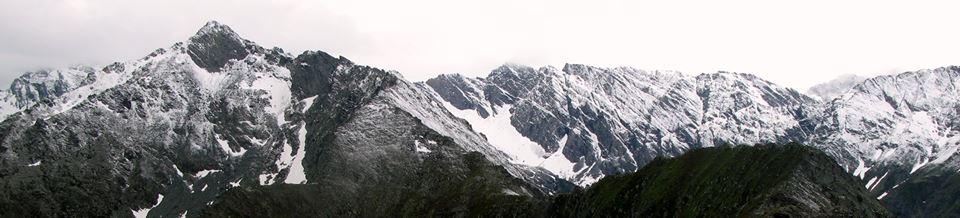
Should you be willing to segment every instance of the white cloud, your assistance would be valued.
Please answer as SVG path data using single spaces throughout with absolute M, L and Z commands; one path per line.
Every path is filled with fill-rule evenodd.
M 505 61 L 536 66 L 579 63 L 603 66 L 632 66 L 644 69 L 669 69 L 695 73 L 723 70 L 754 73 L 780 84 L 802 88 L 848 73 L 868 75 L 960 64 L 960 37 L 953 9 L 960 5 L 950 2 L 823 1 L 819 0 L 787 3 L 766 1 L 554 1 L 540 0 L 518 1 L 497 0 L 481 1 L 378 1 L 364 0 L 342 1 L 136 1 L 34 0 L 30 1 L 3 1 L 0 5 L 0 82 L 7 83 L 20 72 L 46 66 L 57 67 L 80 63 L 102 64 L 141 57 L 154 49 L 186 39 L 207 20 L 215 19 L 231 26 L 242 35 L 267 47 L 281 47 L 293 53 L 309 50 L 319 50 L 345 56 L 359 63 L 399 71 L 411 80 L 423 80 L 440 73 L 459 73 L 482 76 Z

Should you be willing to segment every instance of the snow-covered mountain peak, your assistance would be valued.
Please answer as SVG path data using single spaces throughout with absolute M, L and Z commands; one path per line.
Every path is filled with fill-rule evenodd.
M 753 84 L 765 86 L 769 86 L 779 88 L 789 89 L 790 88 L 783 87 L 754 75 L 755 74 L 737 72 L 721 71 L 710 73 L 702 73 L 696 76 L 696 80 L 707 81 L 731 81 L 748 82 Z
M 880 76 L 868 79 L 852 88 L 853 90 L 841 97 L 846 101 L 858 95 L 868 95 L 880 98 L 895 109 L 904 109 L 913 111 L 938 109 L 946 109 L 960 103 L 960 96 L 956 95 L 960 90 L 957 86 L 960 81 L 960 67 L 954 66 L 906 72 L 900 74 Z
M 796 141 L 804 137 L 800 121 L 805 116 L 796 112 L 804 104 L 817 102 L 791 89 L 781 87 L 750 74 L 721 72 L 692 76 L 673 71 L 648 71 L 627 67 L 606 68 L 577 64 L 565 64 L 562 70 L 549 67 L 535 68 L 513 64 L 507 64 L 493 70 L 487 78 L 468 78 L 456 75 L 440 76 L 426 82 L 447 104 L 448 109 L 467 121 L 504 152 L 514 157 L 516 161 L 540 166 L 577 184 L 587 185 L 606 175 L 633 170 L 658 156 L 673 156 L 693 148 L 730 144 L 749 144 Z M 505 135 L 516 143 L 500 141 Z
M 59 96 L 88 81 L 91 74 L 97 71 L 91 67 L 78 65 L 63 69 L 47 69 L 30 72 L 25 73 L 13 81 L 9 88 L 10 93 L 16 96 L 16 106 L 22 108 L 27 106 L 48 96 Z
M 716 71 L 718 72 L 708 73 L 703 73 L 698 75 L 697 77 L 705 78 L 710 79 L 736 79 L 755 80 L 759 79 L 759 78 L 752 74 L 746 73 L 732 72 L 726 71 Z
M 584 71 L 585 69 L 596 68 L 591 66 L 580 64 L 565 63 L 563 69 L 562 67 L 562 71 L 567 72 L 580 71 Z
M 493 70 L 489 73 L 488 78 L 518 79 L 522 80 L 526 80 L 535 78 L 539 78 L 541 73 L 535 68 L 529 66 L 512 63 L 506 63 Z
M 756 97 L 758 102 L 761 101 L 765 102 L 770 106 L 777 107 L 783 105 L 813 104 L 818 101 L 791 88 L 781 86 L 761 78 L 753 74 L 721 71 L 714 73 L 706 73 L 696 76 L 696 79 L 700 84 L 702 91 L 713 92 L 724 92 L 747 93 L 752 97 Z
M 207 36 L 223 36 L 227 38 L 232 39 L 239 41 L 245 41 L 241 37 L 228 26 L 220 23 L 216 21 L 212 20 L 213 21 L 208 21 L 205 25 L 198 30 L 195 35 L 190 38 L 192 39 L 201 38 Z
M 845 93 L 855 86 L 868 79 L 854 74 L 845 74 L 847 75 L 842 75 L 830 81 L 810 87 L 806 92 L 808 95 L 816 97 L 823 101 L 830 101 L 839 96 Z
M 514 72 L 532 70 L 535 68 L 529 66 L 512 62 L 506 62 L 492 71 L 491 74 L 501 73 Z
M 187 52 L 198 66 L 212 72 L 219 72 L 224 65 L 230 60 L 241 60 L 251 53 L 264 52 L 263 48 L 248 40 L 242 38 L 228 26 L 219 23 L 215 21 L 211 21 L 199 30 L 196 35 L 192 36 L 186 44 Z
M 481 157 L 464 163 L 492 162 L 507 169 L 511 175 L 533 181 L 555 180 L 549 172 L 514 165 L 463 122 L 449 113 L 425 86 L 404 81 L 399 73 L 356 64 L 346 58 L 333 56 L 321 51 L 308 51 L 294 57 L 278 49 L 265 49 L 240 37 L 227 26 L 211 21 L 188 40 L 158 49 L 141 59 L 111 64 L 99 70 L 84 68 L 52 70 L 24 76 L 23 91 L 0 90 L 0 116 L 5 116 L 4 135 L 15 135 L 0 145 L 0 158 L 6 167 L 20 167 L 75 166 L 84 172 L 103 172 L 95 178 L 107 183 L 83 182 L 105 188 L 124 187 L 123 193 L 115 192 L 104 194 L 110 197 L 131 196 L 130 200 L 88 203 L 99 205 L 110 204 L 111 209 L 121 213 L 146 207 L 152 208 L 150 216 L 184 215 L 188 209 L 192 214 L 229 188 L 253 184 L 298 183 L 317 183 L 317 178 L 328 179 L 327 169 L 342 169 L 331 163 L 340 163 L 358 170 L 335 170 L 339 178 L 354 179 L 353 175 L 372 176 L 367 178 L 389 178 L 364 169 L 383 163 L 403 162 L 401 170 L 416 170 L 428 156 L 445 155 L 459 159 Z M 72 154 L 88 152 L 98 157 L 96 165 L 73 164 Z M 17 92 L 39 97 L 29 106 L 17 107 Z M 405 153 L 401 150 L 418 142 L 428 147 Z M 348 148 L 340 153 L 328 152 L 330 148 Z M 359 183 L 378 180 L 359 178 Z M 401 176 L 418 174 L 404 171 Z M 522 193 L 521 189 L 512 188 L 513 192 Z
M 960 105 L 960 67 L 951 66 L 875 77 L 863 81 L 849 89 L 846 93 L 825 103 L 822 114 L 817 122 L 816 132 L 807 143 L 819 147 L 836 158 L 841 165 L 846 167 L 855 175 L 869 181 L 869 189 L 884 192 L 889 191 L 908 178 L 916 171 L 931 165 L 938 165 L 954 158 L 960 149 L 960 139 L 956 119 Z M 945 166 L 952 166 L 950 162 Z

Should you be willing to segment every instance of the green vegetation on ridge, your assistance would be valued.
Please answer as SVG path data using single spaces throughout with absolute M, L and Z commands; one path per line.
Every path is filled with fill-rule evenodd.
M 430 175 L 445 178 L 471 178 L 455 184 L 438 186 L 434 189 L 410 190 L 409 198 L 401 199 L 403 206 L 381 211 L 386 214 L 365 214 L 365 216 L 513 216 L 536 217 L 748 217 L 819 217 L 828 216 L 891 217 L 890 213 L 859 184 L 858 180 L 844 171 L 828 156 L 812 148 L 796 144 L 706 148 L 694 150 L 675 158 L 659 158 L 635 173 L 606 177 L 588 188 L 547 198 L 513 196 L 493 190 L 495 180 L 485 181 L 489 177 L 471 173 L 467 175 Z M 280 194 L 291 185 L 257 188 L 253 190 L 229 192 L 223 200 L 214 206 L 214 210 L 241 210 L 245 207 L 224 207 L 232 202 L 254 201 L 260 196 L 267 196 L 272 200 L 296 199 L 298 206 L 285 211 L 294 214 L 316 208 L 301 202 L 313 202 L 317 204 L 337 199 L 300 199 L 312 197 L 307 194 Z M 437 213 L 431 206 L 442 206 L 444 213 Z M 301 185 L 297 189 L 306 190 L 312 185 Z M 440 198 L 424 198 L 415 196 L 444 196 Z M 466 191 L 474 187 L 485 192 Z M 225 214 L 221 212 L 206 211 L 210 214 Z M 268 196 L 286 196 L 278 198 Z M 379 196 L 389 198 L 396 196 Z

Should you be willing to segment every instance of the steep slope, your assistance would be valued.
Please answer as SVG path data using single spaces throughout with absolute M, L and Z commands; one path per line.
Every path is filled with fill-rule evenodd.
M 445 103 L 447 109 L 468 121 L 479 132 L 485 134 L 490 143 L 511 156 L 515 163 L 533 166 L 541 166 L 580 185 L 587 185 L 604 176 L 633 171 L 658 156 L 676 156 L 690 149 L 726 144 L 750 144 L 780 142 L 803 141 L 810 126 L 804 123 L 807 118 L 803 107 L 817 102 L 793 90 L 780 87 L 751 75 L 725 72 L 690 76 L 674 72 L 649 72 L 628 68 L 616 68 L 610 69 L 568 64 L 561 70 L 550 67 L 536 69 L 519 65 L 509 64 L 493 70 L 487 78 L 467 78 L 457 75 L 442 75 L 426 82 Z
M 430 175 L 463 178 L 463 173 L 484 172 L 483 181 L 463 184 L 483 184 L 499 191 L 488 195 L 503 195 L 507 192 L 533 196 L 573 187 L 544 170 L 512 165 L 467 125 L 447 112 L 418 86 L 402 80 L 396 73 L 353 64 L 344 58 L 334 58 L 322 52 L 308 52 L 294 57 L 277 48 L 267 49 L 241 37 L 224 25 L 211 21 L 186 41 L 156 51 L 142 59 L 113 65 L 93 73 L 109 75 L 112 80 L 97 79 L 87 88 L 76 88 L 44 104 L 34 104 L 7 118 L 0 127 L 0 216 L 130 216 L 195 216 L 227 190 L 238 187 L 280 184 L 318 184 L 355 193 L 390 190 L 398 193 L 407 185 L 379 186 L 388 181 L 419 181 L 418 172 L 402 170 L 414 163 L 432 162 L 430 170 L 441 170 L 420 151 L 436 151 L 443 163 L 460 164 Z M 428 139 L 444 145 L 430 145 Z
M 809 140 L 810 144 L 818 145 L 856 175 L 867 180 L 871 190 L 884 191 L 905 180 L 918 170 L 927 165 L 941 165 L 953 159 L 960 147 L 956 123 L 954 119 L 960 110 L 960 100 L 957 87 L 960 82 L 960 67 L 946 67 L 930 70 L 925 70 L 894 75 L 871 78 L 856 86 L 849 92 L 838 98 L 826 107 L 818 123 L 814 136 Z
M 2 166 L 2 199 L 6 215 L 31 214 L 46 216 L 93 216 L 130 214 L 130 210 L 144 212 L 141 208 L 153 208 L 152 214 L 176 216 L 187 210 L 199 207 L 230 186 L 230 182 L 238 182 L 269 163 L 263 156 L 271 155 L 276 144 L 283 141 L 283 110 L 291 101 L 288 87 L 283 87 L 283 81 L 289 82 L 289 71 L 277 66 L 284 55 L 275 50 L 267 50 L 241 39 L 226 26 L 211 22 L 189 40 L 155 52 L 144 58 L 130 63 L 113 65 L 105 69 L 123 79 L 109 81 L 112 85 L 100 85 L 93 89 L 78 89 L 84 93 L 68 103 L 39 104 L 9 118 L 3 123 Z M 243 41 L 246 56 L 218 67 L 219 72 L 211 72 L 196 66 L 197 54 L 216 53 L 223 49 L 235 49 L 214 46 L 225 41 Z M 203 43 L 199 39 L 214 41 L 202 49 L 189 49 Z
M 912 195 L 896 189 L 904 187 L 901 183 L 927 183 L 924 188 L 946 186 L 951 184 L 931 182 L 950 182 L 949 178 L 956 175 L 959 163 L 956 155 L 960 147 L 956 119 L 960 110 L 960 89 L 960 67 L 946 67 L 872 78 L 856 86 L 852 90 L 831 102 L 825 109 L 817 122 L 816 132 L 809 141 L 837 159 L 850 172 L 866 181 L 866 186 L 885 201 L 902 202 L 898 197 Z M 936 196 L 926 195 L 911 196 L 913 204 L 933 200 Z M 930 181 L 930 177 L 944 178 Z M 894 196 L 891 191 L 904 194 Z
M 204 213 L 217 216 L 256 213 L 265 216 L 311 213 L 320 216 L 371 216 L 383 214 L 470 214 L 493 211 L 501 199 L 509 200 L 511 195 L 544 196 L 540 189 L 514 177 L 507 171 L 529 174 L 534 171 L 496 165 L 487 157 L 497 160 L 497 154 L 484 155 L 476 150 L 488 150 L 476 134 L 462 131 L 468 131 L 426 95 L 421 94 L 413 84 L 401 80 L 396 74 L 353 64 L 342 58 L 334 58 L 322 53 L 308 52 L 295 59 L 292 65 L 294 74 L 305 73 L 322 74 L 312 83 L 295 83 L 293 88 L 298 95 L 307 96 L 314 102 L 305 114 L 306 125 L 302 130 L 304 143 L 311 146 L 306 148 L 302 161 L 307 184 L 297 186 L 255 187 L 229 192 Z M 251 202 L 244 200 L 272 195 L 268 200 Z M 441 130 L 454 137 L 449 137 L 434 129 Z
M 935 165 L 917 170 L 908 180 L 899 183 L 887 193 L 881 194 L 881 198 L 889 210 L 900 217 L 949 217 L 960 213 L 960 174 L 957 173 L 956 166 L 950 166 Z
M 551 208 L 552 216 L 567 217 L 718 217 L 732 216 L 787 217 L 890 217 L 889 212 L 860 185 L 857 179 L 848 174 L 829 157 L 809 147 L 794 144 L 784 146 L 723 147 L 696 149 L 675 158 L 658 158 L 635 173 L 607 177 L 584 191 L 558 196 Z
M 927 177 L 913 173 L 927 166 L 944 166 L 952 177 L 958 147 L 953 118 L 958 116 L 957 86 L 958 68 L 950 67 L 871 78 L 854 84 L 844 94 L 829 101 L 818 101 L 790 89 L 780 87 L 751 75 L 725 72 L 690 76 L 672 72 L 650 72 L 628 68 L 600 68 L 569 64 L 561 70 L 550 67 L 537 69 L 508 63 L 494 70 L 485 78 L 468 78 L 458 75 L 442 75 L 425 82 L 452 113 L 466 120 L 500 150 L 508 154 L 514 163 L 543 167 L 581 186 L 588 185 L 600 177 L 633 171 L 655 158 L 675 156 L 691 149 L 727 144 L 751 144 L 800 142 L 814 146 L 831 156 L 850 173 L 861 179 L 862 184 L 879 197 L 907 179 Z
M 286 217 L 307 214 L 320 217 L 345 216 L 369 217 L 388 216 L 472 216 L 500 214 L 505 215 L 522 215 L 524 210 L 508 210 L 503 208 L 522 208 L 532 206 L 524 196 L 544 197 L 539 190 L 512 176 L 500 166 L 493 165 L 480 153 L 467 151 L 455 144 L 454 140 L 432 131 L 417 119 L 398 108 L 382 102 L 374 102 L 357 109 L 352 118 L 333 133 L 335 139 L 321 146 L 317 161 L 315 178 L 308 184 L 233 188 L 202 213 L 206 216 L 216 217 L 231 216 Z
M 61 69 L 48 69 L 25 73 L 13 81 L 8 89 L 0 91 L 0 118 L 5 118 L 10 115 L 29 108 L 38 103 L 46 104 L 48 107 L 58 105 L 65 109 L 78 103 L 92 93 L 97 93 L 121 83 L 129 78 L 130 73 L 122 70 L 127 67 L 135 67 L 139 62 L 131 62 L 121 63 L 117 62 L 99 70 L 85 66 L 77 66 Z

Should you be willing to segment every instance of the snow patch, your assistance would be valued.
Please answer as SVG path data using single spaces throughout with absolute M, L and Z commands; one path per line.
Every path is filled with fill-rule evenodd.
M 940 143 L 943 145 L 954 145 L 951 147 L 949 147 L 945 149 L 938 154 L 937 158 L 932 161 L 932 163 L 941 163 L 945 162 L 951 157 L 955 155 L 960 147 L 960 146 L 957 146 L 956 137 L 952 138 L 950 138 L 946 140 L 950 142 Z
M 235 157 L 242 156 L 246 151 L 247 150 L 241 147 L 240 146 L 239 151 L 234 151 L 229 145 L 229 141 L 225 140 L 220 137 L 220 134 L 214 134 L 215 139 L 222 150 L 230 156 Z
M 285 140 L 284 139 L 282 150 L 280 156 L 280 158 L 275 161 L 275 165 L 276 165 L 278 169 L 282 169 L 290 165 L 294 159 L 292 155 L 293 150 L 289 143 Z
M 884 151 L 884 152 L 881 157 L 882 159 L 886 159 L 890 157 L 894 154 L 896 153 L 896 149 L 891 149 Z
M 286 123 L 284 115 L 284 110 L 289 106 L 292 95 L 290 88 L 291 84 L 289 80 L 290 71 L 285 68 L 277 68 L 278 71 L 272 73 L 275 75 L 257 75 L 256 79 L 249 83 L 241 83 L 241 88 L 248 89 L 262 90 L 266 92 L 269 98 L 270 106 L 267 111 L 275 115 L 277 119 L 278 126 Z
M 132 210 L 133 215 L 137 218 L 144 218 L 148 216 L 149 211 L 157 206 L 161 203 L 163 199 L 163 195 L 162 194 L 158 194 L 157 204 L 156 202 L 156 204 L 152 206 L 147 208 L 143 208 L 138 210 Z
M 221 170 L 203 170 L 196 173 L 195 176 L 198 180 L 203 178 L 211 174 L 221 172 Z
M 918 159 L 918 161 L 911 169 L 910 174 L 912 174 L 924 166 L 929 163 L 930 160 L 927 158 L 921 158 L 923 159 Z
M 194 65 L 192 69 L 192 76 L 197 82 L 200 87 L 210 92 L 216 92 L 220 90 L 224 85 L 229 78 L 229 76 L 227 73 L 217 72 L 210 72 L 198 66 Z
M 298 147 L 296 155 L 293 160 L 290 169 L 289 173 L 285 179 L 285 183 L 290 184 L 301 184 L 306 182 L 305 174 L 302 162 L 305 155 L 305 139 L 307 132 L 306 127 L 304 122 L 301 126 L 298 132 L 298 140 L 300 143 Z
M 183 172 L 180 170 L 179 169 L 177 166 L 178 165 L 173 164 L 175 165 L 172 165 L 172 166 L 179 177 L 183 177 Z
M 482 118 L 476 110 L 459 110 L 448 102 L 443 101 L 444 107 L 454 115 L 467 121 L 471 125 L 474 130 L 485 135 L 489 143 L 499 150 L 510 156 L 512 163 L 530 166 L 537 166 L 543 163 L 547 156 L 543 148 L 538 144 L 520 134 L 511 123 L 511 105 L 498 106 L 494 106 L 491 114 L 486 118 Z
M 416 152 L 425 153 L 431 153 L 432 151 L 428 148 L 423 145 L 419 140 L 413 142 L 415 142 L 415 150 Z M 435 145 L 435 142 L 434 143 Z
M 39 166 L 42 162 L 42 160 L 37 160 L 39 161 L 26 165 L 29 167 L 34 167 Z
M 862 159 L 858 159 L 858 165 L 856 169 L 853 174 L 853 175 L 862 179 L 864 179 L 865 175 L 868 170 L 870 170 L 870 167 L 866 167 L 864 162 Z
M 868 190 L 870 189 L 874 182 L 876 182 L 877 178 L 878 177 L 874 177 L 870 179 L 865 186 Z
M 301 113 L 305 113 L 307 112 L 309 108 L 311 108 L 314 101 L 317 96 L 314 96 L 303 99 L 303 103 L 305 104 L 303 110 L 302 108 Z
M 503 189 L 502 192 L 503 194 L 508 195 L 515 196 L 519 196 L 520 194 L 512 190 L 508 189 Z
M 889 172 L 890 171 L 886 172 L 880 177 L 875 181 L 871 180 L 873 183 L 872 187 L 868 182 L 867 189 L 872 191 L 873 190 L 879 185 L 888 174 Z
M 540 166 L 557 175 L 563 178 L 572 178 L 576 173 L 574 170 L 575 163 L 571 162 L 563 153 L 569 135 L 564 135 L 559 142 L 559 148 L 552 154 L 542 162 L 541 162 Z
M 877 149 L 874 154 L 874 156 L 870 159 L 875 161 L 880 159 L 881 158 L 884 151 L 881 149 Z
M 585 187 L 596 182 L 600 180 L 603 176 L 586 176 L 577 183 L 579 186 L 584 187 Z
M 272 180 L 277 174 L 275 173 L 265 173 L 267 174 L 262 174 L 258 176 L 258 180 L 260 185 L 270 185 L 274 182 Z
M 306 182 L 305 174 L 302 162 L 305 155 L 305 151 L 306 143 L 305 141 L 307 132 L 306 126 L 306 122 L 303 122 L 300 127 L 298 134 L 298 140 L 299 144 L 296 155 L 292 158 L 289 172 L 285 179 L 284 183 L 291 184 L 302 184 Z M 305 106 L 302 110 L 303 114 L 311 107 L 316 96 L 315 96 L 304 99 Z

